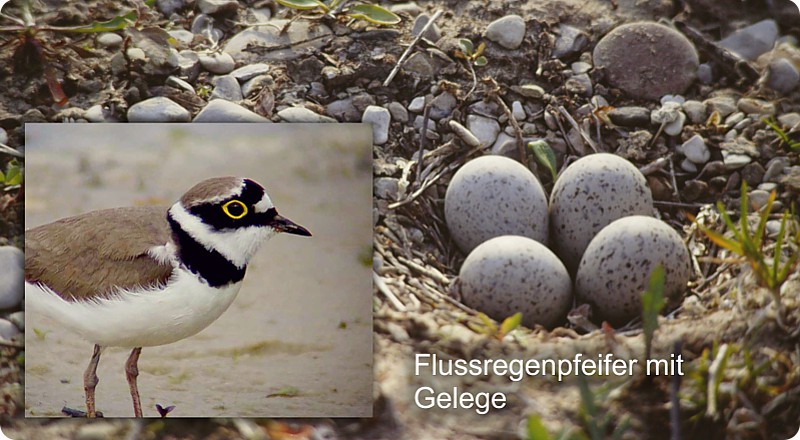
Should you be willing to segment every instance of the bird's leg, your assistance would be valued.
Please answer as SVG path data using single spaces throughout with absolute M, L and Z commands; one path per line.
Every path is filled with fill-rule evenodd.
M 138 368 L 138 361 L 142 348 L 138 347 L 133 349 L 125 365 L 126 376 L 129 386 L 134 408 L 135 417 L 143 417 L 141 407 L 140 399 L 137 384 L 137 378 L 139 373 Z
M 94 345 L 94 349 L 92 357 L 88 366 L 84 374 L 84 386 L 86 401 L 86 405 L 87 411 L 86 416 L 90 418 L 96 417 L 95 402 L 95 388 L 99 381 L 96 372 L 98 365 L 101 352 L 101 347 L 98 345 Z

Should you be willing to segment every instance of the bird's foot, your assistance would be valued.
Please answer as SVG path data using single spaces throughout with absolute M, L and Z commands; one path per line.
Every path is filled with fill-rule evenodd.
M 158 412 L 162 418 L 166 418 L 169 413 L 173 410 L 175 409 L 175 405 L 171 405 L 166 407 L 162 407 L 160 404 L 155 404 L 156 408 Z
M 87 413 L 81 410 L 69 408 L 65 406 L 61 409 L 61 413 L 69 417 L 78 418 L 87 418 Z M 101 418 L 105 417 L 101 411 L 96 411 L 96 417 Z

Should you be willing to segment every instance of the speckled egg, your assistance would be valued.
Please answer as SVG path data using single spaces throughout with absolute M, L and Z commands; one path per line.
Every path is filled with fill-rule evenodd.
M 445 197 L 445 219 L 451 235 L 456 243 L 463 252 L 468 253 L 481 243 L 491 238 L 503 235 L 519 235 L 528 237 L 543 243 L 547 242 L 548 228 L 547 198 L 541 184 L 530 170 L 515 160 L 500 156 L 488 155 L 471 160 L 461 167 L 454 175 L 447 189 Z
M 613 154 L 601 153 L 586 156 L 571 164 L 557 179 L 550 197 L 550 214 L 551 246 L 571 273 L 575 273 L 584 251 L 592 239 L 603 227 L 620 218 L 632 215 L 652 215 L 654 211 L 652 196 L 645 178 L 639 170 L 627 160 Z
M 585 302 L 592 305 L 599 318 L 615 325 L 622 325 L 641 314 L 641 295 L 647 288 L 651 273 L 660 262 L 665 269 L 665 283 L 664 296 L 668 301 L 680 298 L 684 293 L 691 274 L 691 264 L 690 255 L 679 234 L 663 221 L 647 216 L 630 216 L 615 221 L 601 230 L 586 249 L 577 272 L 575 287 L 578 302 Z
M 459 286 L 463 303 L 499 321 L 519 312 L 523 315 L 523 324 L 531 328 L 535 323 L 550 328 L 564 321 L 566 314 L 572 304 L 571 281 L 566 269 L 559 259 L 545 245 L 526 237 L 508 235 L 493 238 L 477 246 L 464 261 L 459 274 Z

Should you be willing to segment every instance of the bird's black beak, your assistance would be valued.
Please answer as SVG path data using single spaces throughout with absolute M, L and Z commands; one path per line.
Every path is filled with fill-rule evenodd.
M 274 228 L 278 232 L 304 236 L 312 236 L 312 234 L 305 228 L 280 215 L 275 215 L 273 219 L 270 223 L 270 226 Z

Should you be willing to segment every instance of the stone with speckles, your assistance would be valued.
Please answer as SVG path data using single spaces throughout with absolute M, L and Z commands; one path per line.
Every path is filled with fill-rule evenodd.
M 571 281 L 566 269 L 559 259 L 543 244 L 526 237 L 508 235 L 493 238 L 481 244 L 471 252 L 462 265 L 459 276 L 460 292 L 464 303 L 500 321 L 518 312 L 522 313 L 524 325 L 530 327 L 538 324 L 548 328 L 564 323 L 567 312 L 572 304 Z
M 573 163 L 558 177 L 550 197 L 550 219 L 552 247 L 571 273 L 575 273 L 584 251 L 594 236 L 604 227 L 619 218 L 631 215 L 652 215 L 654 211 L 652 196 L 645 178 L 637 168 L 627 160 L 613 154 L 602 153 L 585 156 Z
M 451 235 L 461 250 L 467 254 L 481 243 L 491 238 L 503 235 L 519 235 L 528 237 L 543 243 L 547 242 L 548 228 L 547 198 L 541 184 L 530 170 L 515 160 L 500 156 L 489 155 L 476 158 L 468 162 L 455 173 L 448 187 L 445 197 L 445 219 Z
M 578 301 L 591 304 L 600 319 L 605 320 L 618 327 L 642 314 L 641 294 L 647 289 L 651 273 L 659 263 L 663 265 L 665 272 L 664 298 L 669 302 L 675 301 L 684 294 L 691 275 L 691 261 L 689 253 L 679 234 L 663 221 L 648 216 L 630 216 L 619 219 L 602 229 L 587 247 L 577 272 L 575 288 Z

